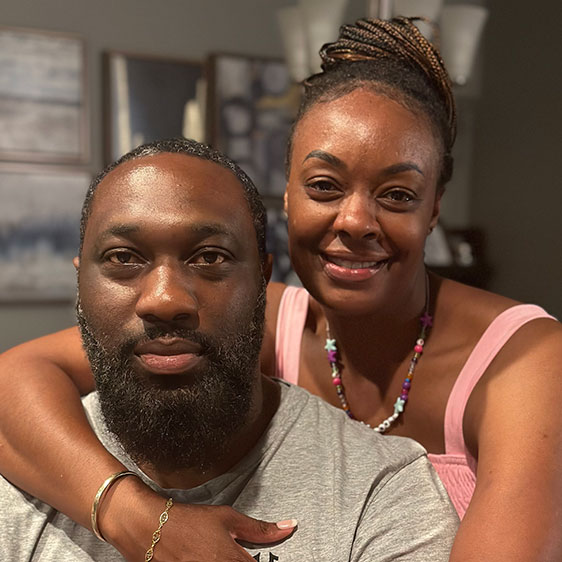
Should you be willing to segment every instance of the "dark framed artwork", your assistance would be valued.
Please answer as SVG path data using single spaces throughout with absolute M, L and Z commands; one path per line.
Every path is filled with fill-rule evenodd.
M 160 139 L 183 136 L 201 141 L 205 141 L 205 111 L 206 95 L 204 73 L 204 68 L 201 63 L 180 59 L 164 58 L 119 52 L 107 52 L 104 56 L 106 127 L 106 161 L 111 162 L 138 146 L 145 143 Z
M 57 163 L 81 163 L 87 161 L 89 154 L 85 48 L 83 40 L 75 35 L 26 29 L 0 27 L 0 160 Z
M 82 203 L 91 178 L 88 172 L 72 167 L 16 164 L 5 163 L 0 165 L 0 262 L 0 301 L 72 301 L 76 294 L 76 276 L 71 259 L 78 254 L 79 238 L 79 226 Z
M 208 127 L 208 138 L 211 144 L 235 160 L 251 177 L 265 199 L 282 197 L 285 190 L 285 156 L 288 137 L 296 112 L 300 96 L 300 87 L 292 83 L 286 65 L 282 60 L 226 54 L 216 54 L 209 57 L 208 69 L 209 90 Z

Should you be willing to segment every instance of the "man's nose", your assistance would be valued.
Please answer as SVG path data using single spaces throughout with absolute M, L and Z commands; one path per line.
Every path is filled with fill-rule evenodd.
M 376 238 L 380 230 L 380 226 L 377 219 L 375 210 L 376 204 L 370 196 L 356 193 L 346 197 L 341 204 L 334 222 L 334 228 L 337 234 L 346 236 L 358 240 L 366 238 Z
M 199 307 L 193 288 L 193 283 L 185 269 L 185 264 L 180 263 L 171 265 L 160 265 L 147 272 L 144 278 L 136 305 L 136 314 L 145 321 L 152 323 L 180 323 L 192 329 L 197 328 L 199 323 L 198 313 Z

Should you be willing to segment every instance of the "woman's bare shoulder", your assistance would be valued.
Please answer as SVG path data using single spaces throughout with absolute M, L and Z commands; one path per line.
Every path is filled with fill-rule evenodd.
M 276 282 L 270 282 L 267 287 L 266 310 L 265 316 L 266 318 L 264 336 L 260 358 L 261 369 L 264 374 L 271 376 L 275 376 L 275 344 L 277 320 L 280 302 L 286 286 L 285 284 Z
M 482 333 L 497 316 L 506 310 L 521 303 L 513 299 L 482 289 L 470 286 L 447 279 L 438 279 L 437 284 L 436 310 L 434 314 L 446 319 L 450 328 L 459 327 L 466 333 Z

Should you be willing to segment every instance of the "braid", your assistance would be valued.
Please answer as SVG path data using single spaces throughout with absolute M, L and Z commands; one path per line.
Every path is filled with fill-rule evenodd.
M 293 130 L 309 108 L 317 103 L 330 101 L 347 94 L 360 87 L 368 87 L 401 103 L 406 107 L 414 111 L 421 109 L 429 118 L 443 145 L 442 167 L 439 179 L 439 187 L 443 188 L 452 175 L 452 161 L 451 151 L 456 135 L 456 109 L 450 80 L 439 52 L 421 33 L 413 22 L 422 18 L 408 18 L 399 16 L 388 21 L 376 19 L 358 21 L 353 25 L 342 25 L 337 41 L 325 45 L 321 48 L 322 72 L 313 75 L 304 81 L 304 93 Z M 291 133 L 287 155 L 287 167 L 288 171 L 292 144 Z
M 390 20 L 358 20 L 355 25 L 343 25 L 340 30 L 340 35 L 337 41 L 323 46 L 319 53 L 323 61 L 322 68 L 325 73 L 342 61 L 376 60 L 384 58 L 391 59 L 396 58 L 421 70 L 441 95 L 447 110 L 451 147 L 456 135 L 456 112 L 451 83 L 443 61 L 438 51 L 422 34 L 413 22 L 422 18 L 409 18 L 398 16 Z

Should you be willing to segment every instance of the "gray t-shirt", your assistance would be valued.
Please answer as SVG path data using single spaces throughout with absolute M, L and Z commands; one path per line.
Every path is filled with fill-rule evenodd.
M 426 457 L 424 449 L 412 440 L 398 437 L 383 437 L 359 423 L 349 420 L 345 414 L 299 388 L 280 381 L 282 392 L 280 407 L 260 441 L 247 457 L 229 472 L 191 490 L 162 489 L 141 473 L 142 478 L 165 497 L 171 496 L 178 502 L 213 504 L 227 504 L 250 516 L 271 521 L 297 517 L 299 524 L 297 531 L 281 544 L 247 549 L 258 562 L 348 561 L 353 562 L 384 562 L 392 560 L 434 562 L 447 561 L 458 522 L 445 490 Z M 0 559 L 12 561 L 115 561 L 123 559 L 113 547 L 96 539 L 93 534 L 50 507 L 0 479 Z M 84 401 L 92 425 L 106 447 L 131 469 L 140 473 L 104 426 L 95 392 Z

